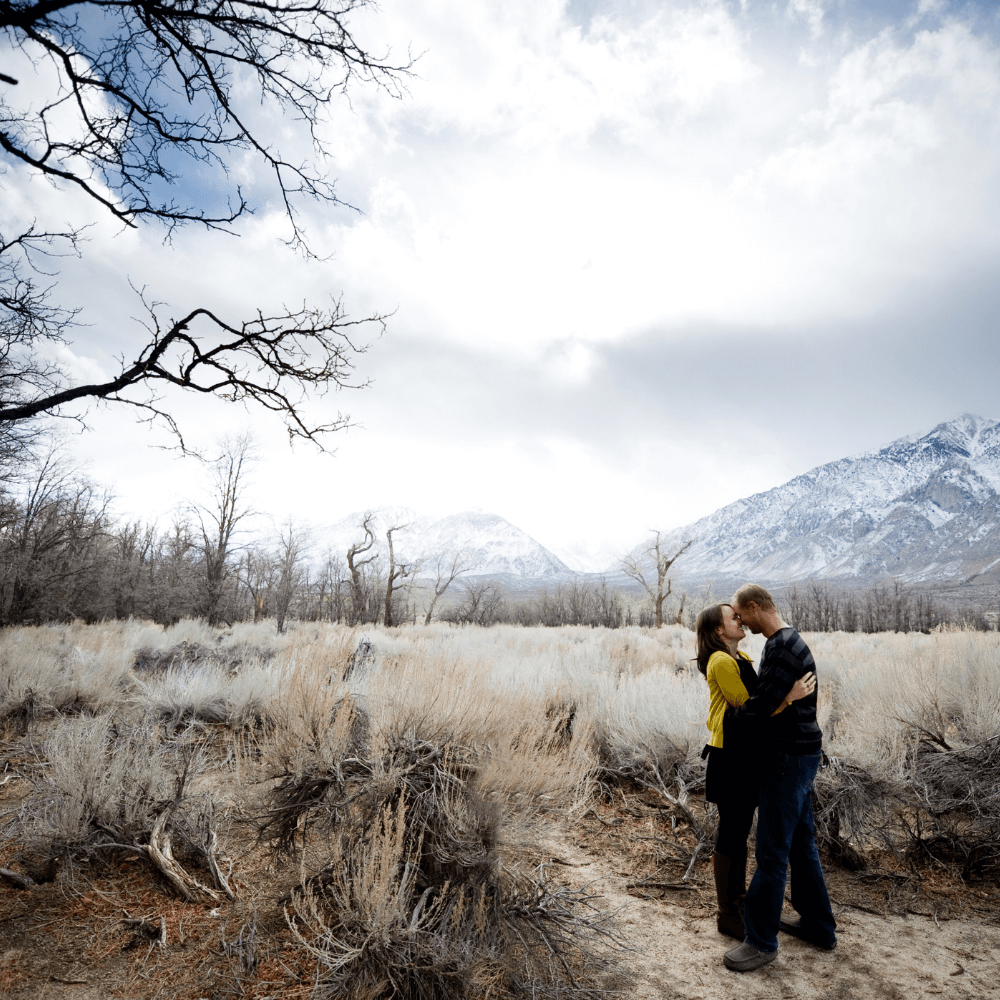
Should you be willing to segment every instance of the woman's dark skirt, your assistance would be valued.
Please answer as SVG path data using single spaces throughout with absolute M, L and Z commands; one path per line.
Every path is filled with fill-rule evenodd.
M 759 772 L 745 753 L 724 748 L 705 747 L 707 756 L 706 785 L 706 799 L 718 805 L 719 818 L 716 851 L 721 855 L 733 857 L 745 856 L 747 840 L 759 798 L 760 782 Z
M 724 748 L 706 747 L 707 759 L 705 796 L 707 801 L 722 805 L 742 806 L 751 803 L 755 806 L 759 795 L 760 783 L 760 775 L 746 754 Z

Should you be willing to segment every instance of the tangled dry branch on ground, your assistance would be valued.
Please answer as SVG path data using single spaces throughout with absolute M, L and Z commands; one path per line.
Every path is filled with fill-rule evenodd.
M 290 776 L 275 790 L 276 805 L 263 817 L 262 834 L 272 834 L 276 848 L 287 849 L 298 833 L 303 845 L 310 825 L 325 833 L 325 861 L 286 897 L 287 919 L 298 941 L 319 960 L 324 997 L 403 996 L 431 1000 L 490 993 L 496 996 L 587 996 L 594 993 L 594 975 L 608 966 L 607 954 L 624 944 L 614 927 L 613 916 L 599 908 L 599 897 L 589 887 L 573 890 L 546 882 L 544 864 L 531 873 L 503 861 L 498 845 L 503 810 L 479 784 L 478 751 L 469 747 L 451 747 L 404 733 L 337 761 L 327 774 Z

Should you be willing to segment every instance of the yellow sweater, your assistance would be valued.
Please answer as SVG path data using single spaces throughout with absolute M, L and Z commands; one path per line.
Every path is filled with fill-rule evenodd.
M 714 651 L 708 661 L 706 675 L 710 691 L 710 710 L 706 725 L 710 732 L 709 746 L 720 748 L 723 746 L 723 717 L 728 706 L 742 704 L 750 696 L 741 679 L 739 666 L 734 658 L 727 653 L 720 651 Z M 749 662 L 751 658 L 739 650 L 738 655 Z

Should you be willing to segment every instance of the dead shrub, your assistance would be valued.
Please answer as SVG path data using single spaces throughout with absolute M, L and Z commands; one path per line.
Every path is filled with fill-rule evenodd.
M 192 730 L 170 739 L 148 716 L 135 723 L 106 713 L 94 719 L 69 719 L 61 721 L 40 747 L 45 759 L 31 790 L 7 828 L 7 835 L 50 857 L 71 858 L 80 852 L 94 858 L 113 857 L 125 850 L 142 854 L 165 876 L 184 899 L 233 897 L 232 891 L 219 863 L 217 806 L 211 795 L 188 795 L 188 782 L 207 767 L 206 749 Z M 198 862 L 216 888 L 203 885 L 180 864 L 192 860 Z M 181 858 L 175 859 L 173 839 L 179 835 Z
M 287 919 L 300 944 L 320 961 L 320 996 L 357 998 L 402 997 L 436 1000 L 490 993 L 497 996 L 588 995 L 594 991 L 591 977 L 608 963 L 594 944 L 620 944 L 608 915 L 599 909 L 591 892 L 550 886 L 544 879 L 544 866 L 533 876 L 503 863 L 498 845 L 503 807 L 478 785 L 477 750 L 431 742 L 411 733 L 369 743 L 368 752 L 342 759 L 328 775 L 322 795 L 317 785 L 287 781 L 275 791 L 275 806 L 261 830 L 275 832 L 274 820 L 294 811 L 303 827 L 303 789 L 312 795 L 309 811 L 325 835 L 326 861 L 287 896 Z M 292 836 L 287 823 L 277 831 L 277 844 L 286 843 Z
M 875 843 L 898 854 L 896 811 L 899 803 L 889 782 L 877 779 L 860 766 L 837 758 L 828 758 L 818 773 L 814 785 L 814 811 L 817 844 L 826 850 L 833 861 L 850 871 L 861 871 L 869 866 L 863 847 Z
M 925 740 L 918 741 L 912 753 L 909 785 L 907 789 L 912 818 L 906 827 L 910 837 L 906 855 L 911 859 L 924 858 L 959 867 L 965 879 L 1000 877 L 1000 734 L 975 745 L 954 749 L 944 749 L 938 744 Z
M 224 635 L 218 635 L 218 644 L 210 646 L 196 641 L 185 640 L 166 648 L 146 646 L 136 652 L 132 669 L 138 673 L 162 673 L 178 667 L 203 666 L 220 667 L 233 674 L 238 673 L 243 666 L 252 662 L 267 663 L 273 659 L 277 651 L 273 648 L 263 647 L 246 642 L 223 644 Z

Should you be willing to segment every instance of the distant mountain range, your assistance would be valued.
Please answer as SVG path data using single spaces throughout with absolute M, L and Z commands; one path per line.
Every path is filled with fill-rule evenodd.
M 450 561 L 458 553 L 472 575 L 506 576 L 546 579 L 572 576 L 573 572 L 564 562 L 526 533 L 498 515 L 478 510 L 471 510 L 439 518 L 430 517 L 405 508 L 388 508 L 376 511 L 373 522 L 378 552 L 387 554 L 386 529 L 394 525 L 403 525 L 393 535 L 394 553 L 400 558 L 411 561 L 421 560 L 423 564 L 420 576 L 434 578 L 438 556 Z M 324 546 L 342 554 L 346 553 L 352 543 L 364 541 L 365 535 L 360 526 L 365 514 L 359 511 L 317 533 Z
M 904 437 L 878 450 L 820 466 L 776 488 L 732 503 L 685 527 L 666 532 L 664 546 L 673 552 L 690 538 L 694 542 L 675 565 L 672 575 L 680 581 L 749 579 L 778 584 L 809 578 L 862 581 L 893 575 L 909 582 L 1000 583 L 1000 423 L 967 413 L 920 436 Z M 498 515 L 475 509 L 435 519 L 406 509 L 384 509 L 375 516 L 377 545 L 384 552 L 386 526 L 407 525 L 394 534 L 395 550 L 407 560 L 423 559 L 422 576 L 433 576 L 437 557 L 461 551 L 470 574 L 553 582 L 576 574 L 563 560 L 526 533 Z M 364 514 L 358 512 L 328 527 L 317 540 L 341 554 L 364 537 L 359 527 Z M 581 566 L 594 557 L 581 546 L 579 554 L 566 548 L 567 558 Z M 620 575 L 620 562 L 613 561 L 604 570 L 610 576 Z M 632 552 L 639 555 L 645 544 L 639 544 Z
M 996 420 L 965 414 L 922 435 L 902 438 L 878 450 L 820 466 L 776 488 L 733 503 L 667 536 L 667 549 L 693 538 L 693 544 L 676 564 L 677 576 L 697 578 L 737 577 L 765 582 L 787 582 L 807 578 L 855 580 L 892 576 L 911 582 L 996 583 L 1000 578 L 1000 428 Z

